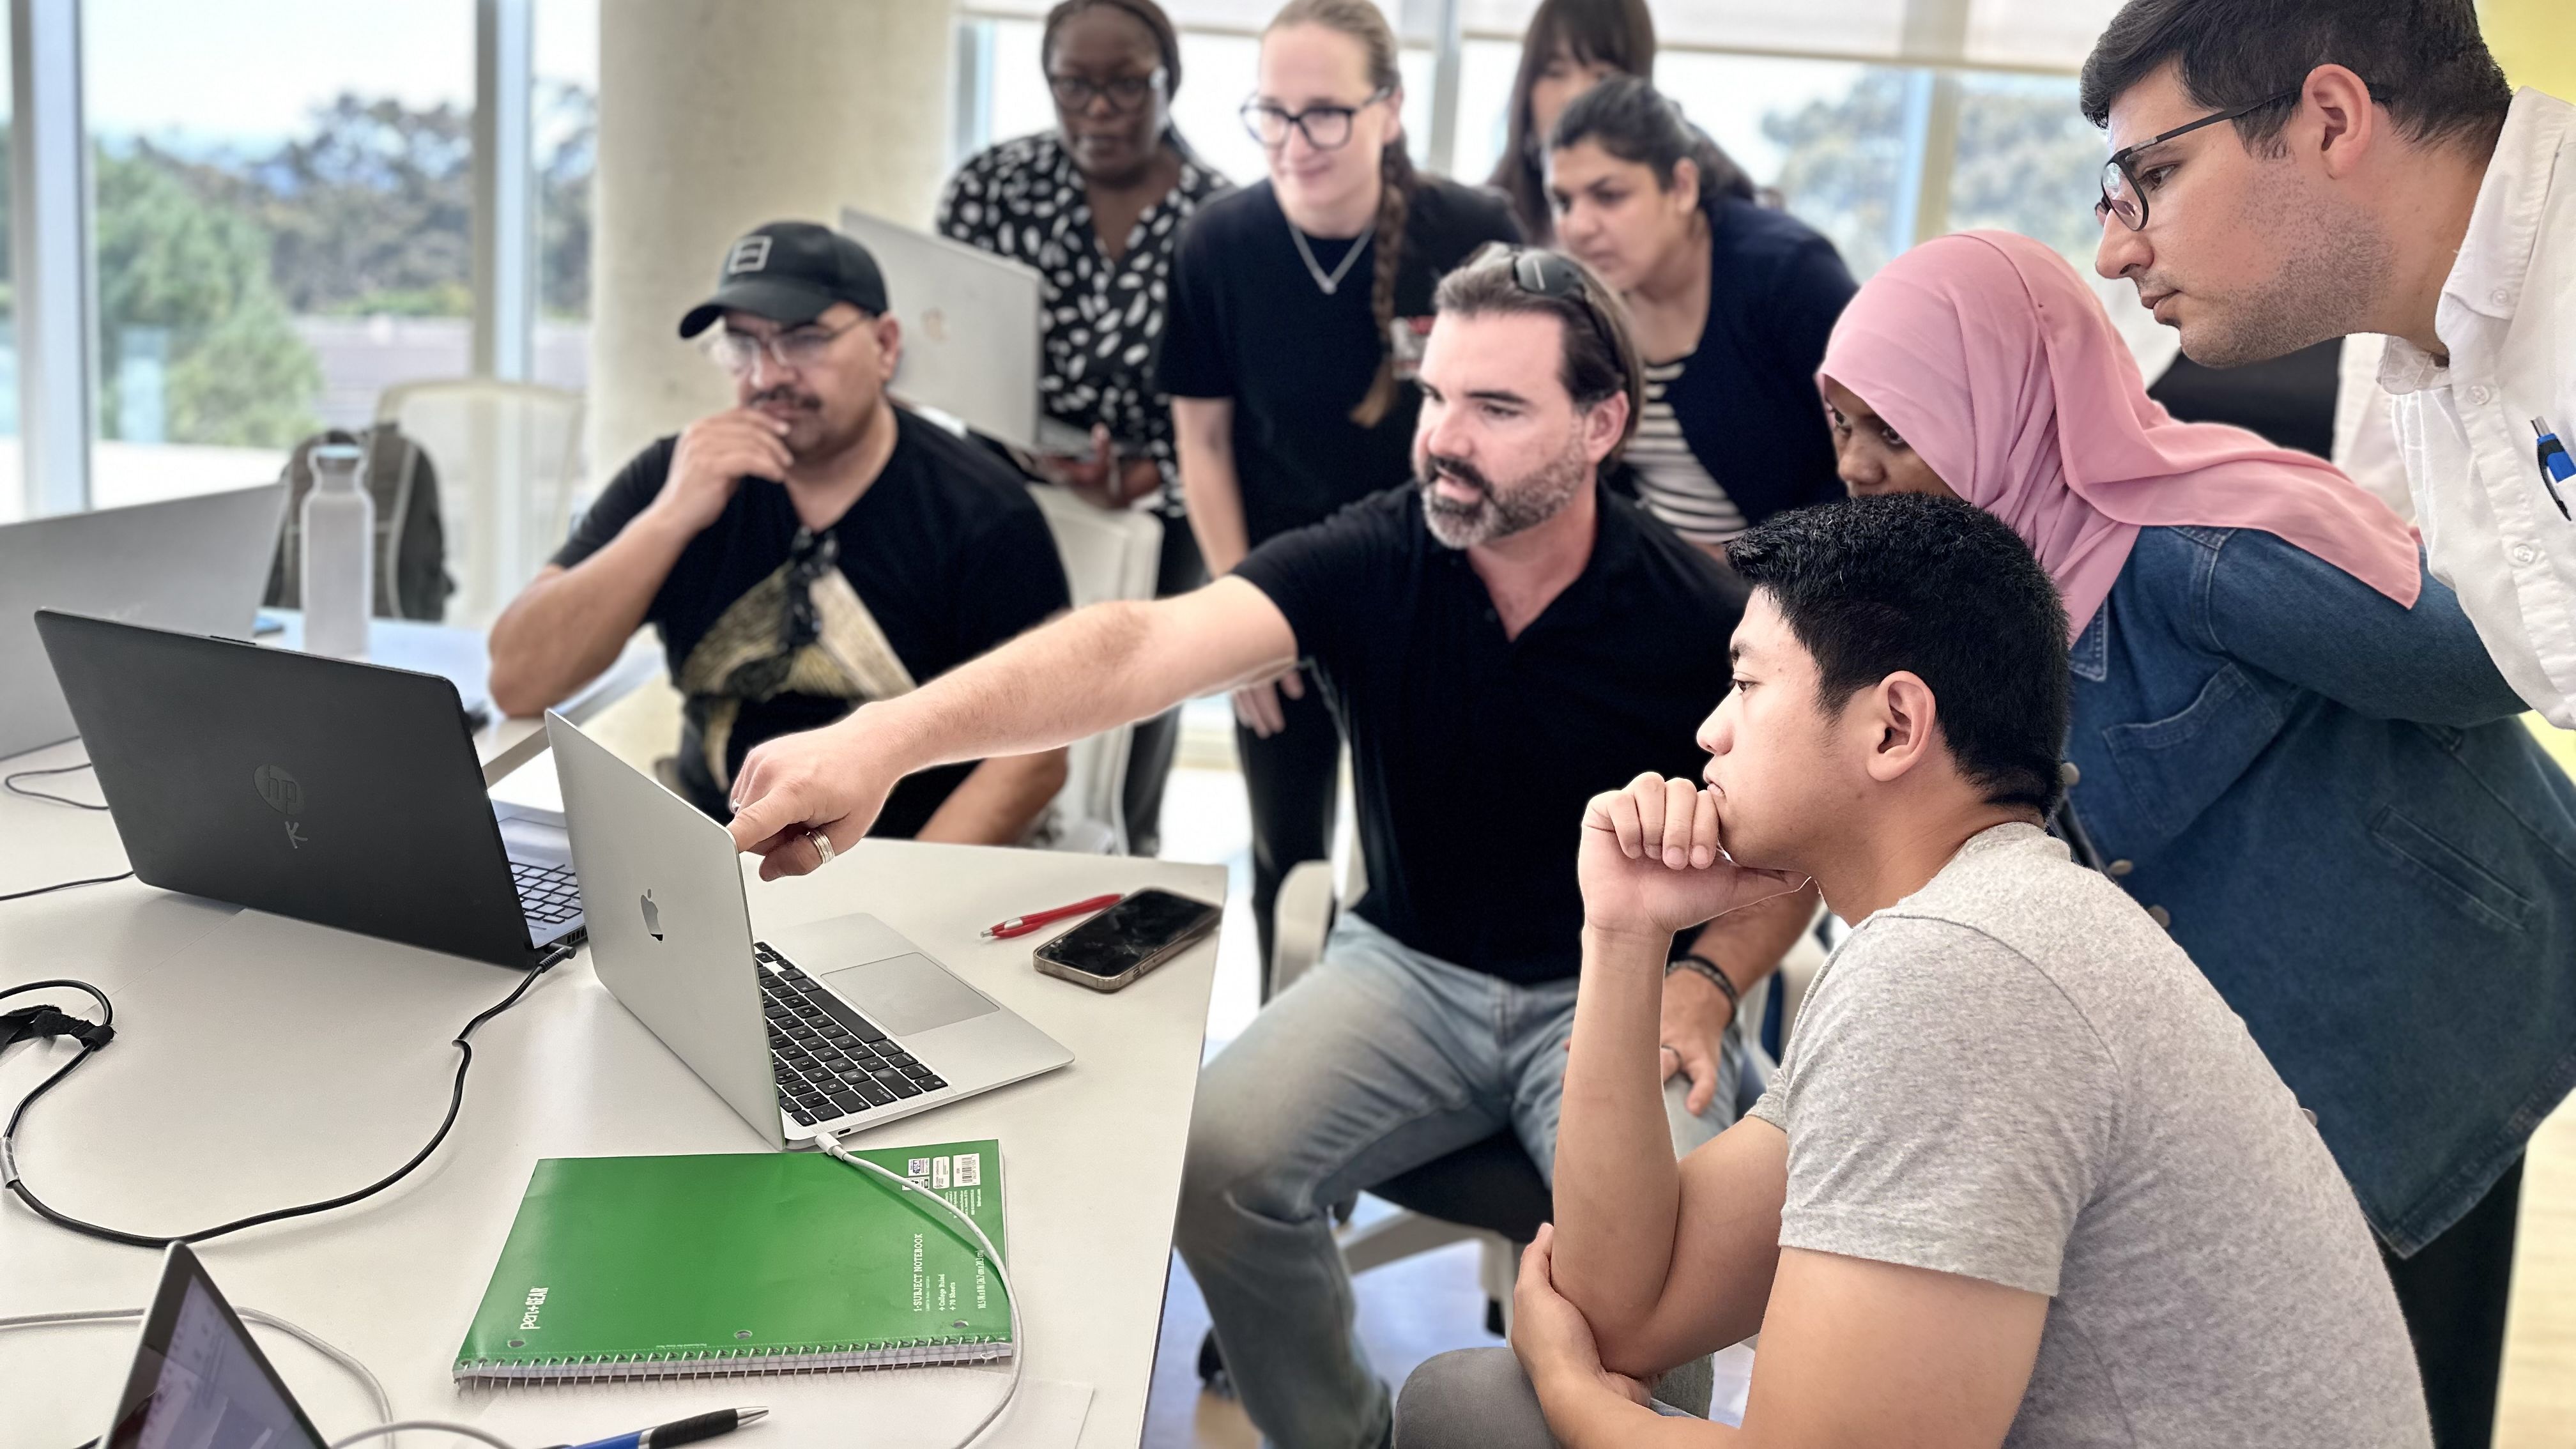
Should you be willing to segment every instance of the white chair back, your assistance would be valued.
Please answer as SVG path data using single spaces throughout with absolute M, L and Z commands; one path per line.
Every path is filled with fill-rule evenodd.
M 1142 600 L 1154 597 L 1164 525 L 1158 517 L 1143 511 L 1109 512 L 1088 503 L 1063 488 L 1033 484 L 1030 489 L 1053 534 L 1076 608 L 1107 600 Z M 1133 726 L 1122 726 L 1075 743 L 1068 752 L 1068 777 L 1053 806 L 1058 821 L 1050 844 L 1059 849 L 1124 854 L 1128 848 L 1122 801 Z
M 387 388 L 378 398 L 377 419 L 394 422 L 427 453 L 438 474 L 450 573 L 459 587 L 448 603 L 448 622 L 480 628 L 497 615 L 568 537 L 579 480 L 584 398 L 577 392 L 529 383 L 470 378 L 418 381 Z

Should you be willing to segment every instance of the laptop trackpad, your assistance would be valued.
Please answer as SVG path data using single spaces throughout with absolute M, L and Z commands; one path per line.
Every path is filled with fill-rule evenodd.
M 820 980 L 852 1003 L 883 1030 L 897 1037 L 915 1035 L 997 1010 L 998 1006 L 931 959 L 916 952 L 820 975 Z

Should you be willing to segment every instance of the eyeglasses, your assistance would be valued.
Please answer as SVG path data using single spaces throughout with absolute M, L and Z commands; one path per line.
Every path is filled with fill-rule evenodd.
M 736 377 L 749 373 L 764 354 L 782 370 L 800 370 L 821 360 L 833 342 L 860 324 L 855 322 L 831 331 L 808 324 L 763 338 L 722 328 L 712 334 L 704 345 L 704 352 L 719 368 Z
M 1316 105 L 1294 113 L 1259 99 L 1247 100 L 1239 112 L 1249 133 L 1264 146 L 1274 148 L 1284 146 L 1292 129 L 1303 133 L 1309 145 L 1319 150 L 1336 150 L 1350 142 L 1353 118 L 1360 111 L 1393 95 L 1392 88 L 1382 87 L 1355 106 Z
M 1112 113 L 1125 114 L 1136 112 L 1151 97 L 1162 93 L 1168 83 L 1168 69 L 1158 65 L 1146 77 L 1126 76 L 1100 82 L 1074 75 L 1049 75 L 1048 84 L 1056 104 L 1065 111 L 1076 113 L 1088 110 L 1096 99 L 1107 98 Z
M 1572 302 L 1582 311 L 1615 365 L 1623 353 L 1611 322 L 1594 300 L 1578 264 L 1561 254 L 1544 249 L 1516 248 L 1501 242 L 1489 242 L 1468 260 L 1469 267 L 1488 264 L 1506 256 L 1511 259 L 1510 275 L 1519 291 L 1555 301 Z
M 2304 88 L 2304 79 L 2299 86 L 2232 111 L 2209 115 L 2114 152 L 2101 168 L 2101 194 L 2095 209 L 2097 225 L 2103 218 L 2116 215 L 2130 231 L 2142 231 L 2148 220 L 2148 199 L 2132 166 L 2138 153 L 2203 128 L 2241 118 L 2258 110 L 2298 96 Z

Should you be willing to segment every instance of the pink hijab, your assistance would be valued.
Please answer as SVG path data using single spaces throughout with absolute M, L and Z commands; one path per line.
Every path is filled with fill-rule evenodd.
M 2419 597 L 2421 573 L 2414 533 L 2390 509 L 2324 460 L 2277 447 L 2233 426 L 2177 422 L 2146 393 L 2137 365 L 2096 298 L 2059 255 L 2025 236 L 1981 230 L 1931 240 L 1898 257 L 1864 285 L 1839 319 L 1820 369 L 1874 409 L 1963 499 L 2001 518 L 2029 544 L 2058 585 L 2073 630 L 2079 635 L 2109 594 L 2142 525 L 2196 525 L 2260 530 L 2331 563 L 2405 607 Z

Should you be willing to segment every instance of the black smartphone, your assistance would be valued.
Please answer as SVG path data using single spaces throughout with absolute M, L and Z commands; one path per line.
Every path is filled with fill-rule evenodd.
M 1033 960 L 1038 971 L 1100 991 L 1117 991 L 1181 952 L 1214 927 L 1220 918 L 1220 908 L 1166 891 L 1150 888 L 1136 891 L 1093 918 L 1035 949 Z

